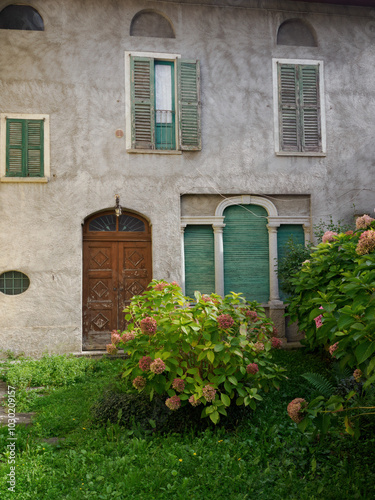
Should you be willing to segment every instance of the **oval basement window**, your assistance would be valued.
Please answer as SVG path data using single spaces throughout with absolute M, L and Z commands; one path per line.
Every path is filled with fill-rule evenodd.
M 1 292 L 7 295 L 17 295 L 22 293 L 26 291 L 30 285 L 30 281 L 28 277 L 24 273 L 17 271 L 8 271 L 0 274 L 0 292 Z

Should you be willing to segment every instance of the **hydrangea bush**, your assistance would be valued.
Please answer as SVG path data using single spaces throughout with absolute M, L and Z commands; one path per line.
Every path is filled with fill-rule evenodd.
M 232 404 L 249 406 L 255 410 L 257 401 L 261 400 L 260 389 L 268 391 L 271 386 L 279 389 L 278 380 L 284 376 L 284 369 L 273 363 L 271 357 L 271 349 L 281 347 L 281 341 L 276 336 L 277 332 L 259 304 L 255 302 L 247 302 L 238 294 L 232 293 L 223 298 L 216 294 L 202 295 L 196 291 L 195 302 L 184 296 L 178 284 L 154 280 L 147 291 L 140 296 L 134 296 L 125 311 L 128 326 L 125 332 L 114 331 L 107 351 L 111 354 L 117 353 L 118 349 L 124 349 L 128 356 L 124 363 L 123 376 L 138 391 L 144 391 L 152 399 L 154 394 L 165 395 L 167 407 L 173 411 L 188 405 L 197 406 L 202 404 L 202 417 L 209 417 L 215 425 L 219 420 L 220 414 L 226 416 L 226 408 Z
M 349 366 L 353 371 L 353 376 L 362 382 L 364 390 L 369 390 L 375 381 L 375 220 L 367 215 L 356 220 L 356 231 L 338 234 L 330 232 L 323 237 L 323 242 L 317 246 L 310 258 L 292 280 L 296 291 L 295 295 L 291 298 L 288 310 L 292 320 L 298 320 L 299 328 L 305 332 L 306 336 L 305 342 L 311 347 L 324 347 L 331 357 L 339 361 L 342 367 Z M 330 424 L 331 413 L 344 412 L 346 430 L 353 435 L 358 432 L 350 415 L 356 415 L 355 411 L 360 395 L 354 391 L 345 398 L 334 396 L 327 401 L 320 397 L 309 404 L 307 412 L 311 417 L 319 417 L 321 430 L 328 428 Z

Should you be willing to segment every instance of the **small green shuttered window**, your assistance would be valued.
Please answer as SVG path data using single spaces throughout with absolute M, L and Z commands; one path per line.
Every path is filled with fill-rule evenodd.
M 304 245 L 305 241 L 304 230 L 302 225 L 294 224 L 284 224 L 278 227 L 277 234 L 277 242 L 278 260 L 281 260 L 286 254 L 286 247 L 288 242 L 292 237 L 294 243 Z M 284 301 L 287 300 L 286 294 L 279 289 L 280 299 Z
M 6 121 L 6 177 L 43 177 L 44 173 L 44 120 L 11 119 L 9 117 Z
M 225 294 L 232 292 L 241 292 L 249 300 L 256 300 L 262 303 L 269 301 L 269 243 L 267 225 L 267 211 L 262 207 L 254 205 L 240 205 L 226 208 L 224 212 L 225 220 L 225 227 L 223 231 L 224 257 L 224 288 Z
M 301 152 L 322 152 L 321 127 L 321 117 L 319 87 L 319 80 L 320 76 L 319 65 L 310 65 L 288 64 L 278 63 L 278 86 L 279 108 L 279 125 L 280 151 Z
M 200 76 L 199 61 L 185 61 L 178 59 L 171 61 L 160 60 L 149 57 L 132 56 L 130 60 L 131 82 L 131 121 L 132 149 L 169 150 L 201 150 L 200 100 Z M 175 102 L 175 82 L 177 82 L 177 106 Z M 177 149 L 176 137 L 179 141 Z
M 203 294 L 212 294 L 215 290 L 215 271 L 214 248 L 214 236 L 212 226 L 208 225 L 189 225 L 185 228 L 184 237 L 185 265 L 185 292 L 187 296 L 194 298 L 194 292 L 199 291 Z

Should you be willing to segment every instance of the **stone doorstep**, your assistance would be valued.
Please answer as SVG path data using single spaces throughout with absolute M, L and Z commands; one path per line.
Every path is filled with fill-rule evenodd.
M 15 417 L 17 420 L 16 425 L 23 425 L 27 426 L 29 425 L 33 425 L 32 420 L 32 419 L 36 414 L 35 412 L 32 412 L 28 413 L 17 413 L 16 412 Z M 0 410 L 0 426 L 6 426 L 8 423 L 8 414 L 2 407 Z
M 52 445 L 57 445 L 64 441 L 65 441 L 66 438 L 58 437 L 53 437 L 51 438 L 42 438 L 41 437 L 40 442 L 45 443 Z
M 300 341 L 292 341 L 294 342 L 289 342 L 283 343 L 281 349 L 288 350 L 292 350 L 302 348 L 304 348 Z

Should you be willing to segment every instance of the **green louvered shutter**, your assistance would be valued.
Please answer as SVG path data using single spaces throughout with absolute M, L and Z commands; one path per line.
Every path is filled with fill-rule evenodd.
M 278 64 L 278 71 L 279 99 L 279 117 L 280 147 L 281 151 L 307 152 L 321 152 L 320 98 L 319 93 L 319 65 L 304 65 Z
M 206 225 L 189 225 L 185 228 L 184 237 L 185 265 L 185 292 L 187 296 L 194 298 L 194 292 L 199 291 L 206 294 L 212 294 L 215 290 L 215 271 L 214 248 L 214 236 L 212 226 Z
M 321 151 L 320 109 L 319 86 L 319 66 L 299 66 L 300 74 L 300 94 L 301 112 L 302 134 L 302 151 Z
M 152 58 L 140 57 L 131 57 L 131 115 L 132 149 L 155 149 L 155 131 L 154 75 L 154 61 Z
M 44 120 L 38 120 L 12 119 L 7 119 L 7 136 L 6 141 L 7 145 L 6 160 L 6 175 L 10 177 L 39 177 L 44 175 Z
M 243 293 L 247 300 L 256 300 L 262 303 L 269 301 L 269 242 L 267 226 L 267 213 L 264 208 L 254 205 L 240 205 L 227 207 L 224 212 L 225 220 L 225 226 L 223 232 L 224 254 L 224 290 L 227 295 L 230 291 Z
M 289 239 L 293 237 L 293 243 L 305 245 L 305 239 L 303 227 L 302 225 L 294 224 L 282 224 L 277 231 L 277 240 L 278 260 L 280 260 L 285 256 L 286 252 L 286 246 Z M 280 299 L 284 301 L 287 299 L 287 295 L 279 289 Z
M 200 94 L 200 68 L 199 61 L 178 60 L 178 104 L 180 135 L 180 146 L 181 150 L 201 150 L 201 117 Z
M 282 151 L 299 151 L 300 138 L 299 137 L 299 119 L 298 100 L 297 77 L 297 67 L 294 65 L 280 64 L 278 66 L 279 92 L 279 120 L 280 142 L 280 147 Z
M 44 120 L 29 120 L 25 122 L 26 128 L 27 145 L 26 146 L 26 165 L 27 175 L 31 177 L 38 177 L 44 175 L 44 154 L 43 150 L 44 142 Z
M 6 124 L 6 176 L 13 177 L 15 176 L 20 177 L 25 175 L 23 165 L 24 165 L 23 130 L 23 120 L 7 119 Z

